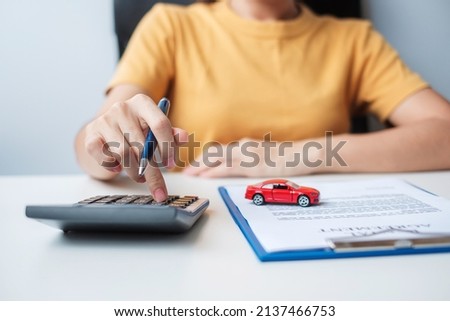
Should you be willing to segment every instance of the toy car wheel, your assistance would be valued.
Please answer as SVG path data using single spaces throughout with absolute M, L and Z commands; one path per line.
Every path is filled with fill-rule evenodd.
M 310 199 L 305 195 L 301 195 L 298 199 L 298 204 L 302 207 L 308 207 L 310 204 Z
M 258 206 L 263 205 L 265 201 L 263 196 L 260 194 L 255 194 L 252 199 L 254 204 Z

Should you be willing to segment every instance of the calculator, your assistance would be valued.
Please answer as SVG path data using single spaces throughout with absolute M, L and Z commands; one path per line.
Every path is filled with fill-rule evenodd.
M 30 205 L 26 207 L 26 216 L 66 232 L 73 231 L 96 231 L 119 232 L 164 232 L 174 233 L 187 231 L 194 225 L 208 207 L 210 200 L 193 196 L 170 195 L 164 202 L 156 202 L 150 195 L 99 195 L 82 200 L 77 203 L 68 205 Z

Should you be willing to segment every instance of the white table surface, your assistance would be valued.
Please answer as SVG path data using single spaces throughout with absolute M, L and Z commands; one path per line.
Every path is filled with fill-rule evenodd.
M 0 176 L 0 300 L 450 300 L 450 253 L 384 257 L 274 262 L 260 262 L 230 215 L 217 190 L 218 185 L 234 183 L 254 183 L 259 179 L 231 179 L 209 180 L 189 177 L 179 174 L 167 174 L 166 179 L 171 194 L 195 194 L 211 200 L 210 208 L 190 232 L 180 235 L 162 235 L 91 234 L 63 233 L 25 217 L 25 205 L 30 204 L 73 203 L 81 199 L 99 194 L 146 193 L 146 187 L 122 178 L 112 183 L 99 182 L 84 176 Z M 403 178 L 441 196 L 450 198 L 450 171 L 421 173 L 393 174 L 388 176 Z M 385 175 L 321 175 L 306 178 L 310 180 L 327 181 L 379 177 Z M 294 181 L 301 182 L 301 178 L 293 178 Z

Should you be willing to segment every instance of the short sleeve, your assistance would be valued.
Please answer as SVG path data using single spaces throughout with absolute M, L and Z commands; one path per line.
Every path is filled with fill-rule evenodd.
M 147 94 L 155 100 L 158 100 L 166 94 L 174 74 L 174 36 L 171 21 L 170 11 L 166 5 L 156 4 L 150 12 L 145 15 L 138 25 L 129 42 L 123 56 L 118 65 L 113 77 L 108 86 L 107 91 L 120 84 L 133 84 L 138 86 L 145 90 Z
M 359 34 L 356 42 L 352 80 L 356 89 L 355 106 L 366 106 L 369 112 L 374 114 L 382 121 L 386 121 L 390 115 L 401 102 L 414 93 L 429 86 L 423 81 L 419 75 L 411 71 L 400 58 L 398 54 L 377 31 L 375 31 L 369 23 L 365 23 Z

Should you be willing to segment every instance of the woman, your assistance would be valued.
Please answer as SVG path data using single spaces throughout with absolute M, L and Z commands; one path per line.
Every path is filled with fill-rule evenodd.
M 158 139 L 162 162 L 169 167 L 181 166 L 186 174 L 208 177 L 233 176 L 287 176 L 326 172 L 382 172 L 450 169 L 450 104 L 404 65 L 396 53 L 367 22 L 315 16 L 309 9 L 293 0 L 230 0 L 192 5 L 188 8 L 158 4 L 139 24 L 109 86 L 105 103 L 95 118 L 80 131 L 75 143 L 80 166 L 94 178 L 110 180 L 123 170 L 135 181 L 147 183 L 156 200 L 166 199 L 167 191 L 162 174 L 157 166 L 150 166 L 143 177 L 138 176 L 139 147 L 143 144 L 146 132 L 150 128 Z M 382 121 L 391 123 L 393 128 L 366 134 L 349 134 L 349 120 L 352 114 L 371 112 Z M 168 119 L 154 104 L 166 94 L 173 103 Z M 191 147 L 198 143 L 199 147 L 191 153 L 182 148 L 178 158 L 173 147 L 189 141 Z M 215 158 L 202 157 L 201 153 L 210 157 L 212 148 Z M 326 133 L 334 134 L 332 140 Z

